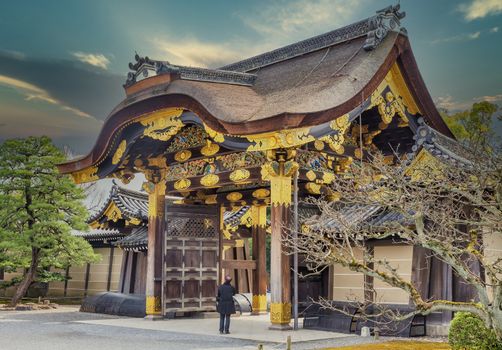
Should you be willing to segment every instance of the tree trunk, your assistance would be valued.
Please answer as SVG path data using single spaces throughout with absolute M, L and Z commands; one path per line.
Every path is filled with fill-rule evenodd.
M 24 297 L 29 287 L 35 278 L 38 266 L 39 260 L 39 248 L 32 248 L 32 256 L 30 266 L 23 279 L 16 290 L 11 300 L 10 305 L 12 307 L 16 306 L 23 296 Z

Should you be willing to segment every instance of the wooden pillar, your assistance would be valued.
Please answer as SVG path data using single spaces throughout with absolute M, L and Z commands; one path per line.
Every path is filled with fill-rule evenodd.
M 283 241 L 288 233 L 290 222 L 290 210 L 292 194 L 292 176 L 297 170 L 298 166 L 295 162 L 290 160 L 292 155 L 290 152 L 282 151 L 278 151 L 271 155 L 272 161 L 264 165 L 262 176 L 270 181 L 271 196 L 271 295 L 270 316 L 271 324 L 270 329 L 285 330 L 292 329 L 290 325 L 292 307 L 291 302 L 291 288 L 290 281 L 291 273 L 289 256 L 285 252 Z
M 165 223 L 165 195 L 166 187 L 164 179 L 161 177 L 152 176 L 153 180 L 157 180 L 149 182 L 149 197 L 148 228 L 148 245 L 147 262 L 146 285 L 146 318 L 151 319 L 161 318 L 162 302 L 162 273 L 163 268 L 162 259 L 162 240 L 164 236 Z
M 267 312 L 267 297 L 266 299 L 267 285 L 266 258 L 266 211 L 267 207 L 262 205 L 253 205 L 251 208 L 253 245 L 252 246 L 253 258 L 256 262 L 256 267 L 253 273 L 252 291 L 253 295 L 252 300 L 252 314 L 255 315 L 262 314 Z

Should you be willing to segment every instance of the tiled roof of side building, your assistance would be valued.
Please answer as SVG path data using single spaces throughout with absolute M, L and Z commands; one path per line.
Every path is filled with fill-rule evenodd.
M 115 229 L 90 229 L 89 231 L 85 231 L 73 230 L 71 232 L 73 236 L 85 238 L 88 241 L 100 241 L 106 239 L 110 239 L 112 240 L 119 239 L 125 235 L 125 234 Z
M 414 153 L 410 155 L 411 160 L 415 154 L 416 155 L 421 148 L 425 149 L 432 155 L 443 162 L 447 162 L 451 164 L 465 166 L 469 167 L 473 165 L 474 157 L 473 153 L 467 148 L 459 142 L 442 134 L 436 130 L 427 125 L 423 119 L 419 118 L 418 122 L 419 126 L 414 137 L 415 141 L 415 144 L 412 149 Z
M 107 200 L 103 202 L 100 209 L 95 211 L 87 221 L 90 222 L 97 220 L 102 216 L 104 212 L 112 202 L 120 209 L 122 213 L 129 217 L 134 217 L 143 220 L 148 220 L 148 195 L 137 191 L 126 189 L 114 183 L 110 190 L 110 192 Z

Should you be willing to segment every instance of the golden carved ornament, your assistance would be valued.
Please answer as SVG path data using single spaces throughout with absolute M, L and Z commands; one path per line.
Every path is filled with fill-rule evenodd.
M 208 140 L 207 144 L 203 147 L 201 149 L 201 154 L 205 156 L 211 156 L 215 154 L 219 151 L 220 147 L 218 144 L 214 143 L 213 143 Z
M 258 227 L 265 227 L 267 223 L 267 216 L 266 218 L 267 207 L 264 205 L 252 205 L 250 210 L 251 212 L 251 226 Z
M 357 158 L 362 159 L 363 155 L 363 151 L 359 148 L 358 148 L 354 150 L 354 156 Z
M 375 137 L 381 133 L 381 130 L 376 130 L 369 132 L 370 133 L 364 135 L 363 139 L 364 143 L 364 145 L 371 145 L 373 142 L 374 137 Z
M 291 319 L 291 303 L 271 303 L 270 306 L 270 319 L 272 324 L 289 324 Z
M 330 202 L 338 202 L 342 197 L 342 195 L 338 192 L 332 191 L 330 190 L 327 197 Z
M 270 191 L 267 189 L 261 188 L 256 190 L 252 193 L 253 197 L 258 199 L 262 199 L 266 198 L 270 196 Z
M 72 173 L 71 174 L 72 177 L 74 182 L 78 184 L 95 181 L 99 179 L 97 175 L 98 168 L 94 166 L 89 167 L 83 170 Z
M 321 185 L 316 183 L 310 182 L 306 184 L 305 183 L 305 187 L 307 191 L 311 194 L 320 194 L 321 192 Z
M 291 160 L 291 161 L 282 162 L 272 161 L 267 163 L 262 166 L 261 173 L 264 181 L 270 181 L 271 197 L 271 203 L 275 206 L 281 205 L 288 206 L 291 204 L 292 188 L 291 184 L 292 176 L 299 168 L 299 164 Z
M 122 213 L 118 207 L 112 202 L 108 207 L 104 213 L 104 215 L 107 219 L 111 221 L 116 222 L 120 219 L 122 219 Z
M 126 140 L 122 140 L 118 146 L 112 158 L 112 164 L 118 164 L 122 157 L 126 149 L 127 143 L 127 141 Z
M 295 129 L 278 131 L 245 136 L 250 142 L 255 143 L 247 148 L 247 151 L 263 151 L 281 148 L 288 148 L 302 145 L 316 140 L 310 133 L 310 128 L 299 128 Z
M 146 315 L 160 315 L 161 313 L 161 297 L 159 296 L 146 296 Z
M 140 122 L 145 128 L 143 132 L 143 135 L 156 140 L 167 141 L 179 131 L 184 125 L 180 118 L 179 118 L 183 112 L 183 109 L 165 109 L 153 113 L 146 117 L 141 119 Z
M 234 182 L 241 182 L 249 178 L 250 176 L 250 172 L 246 169 L 237 169 L 230 174 L 229 178 Z
M 372 94 L 371 105 L 373 106 L 377 106 L 379 113 L 384 124 L 390 124 L 397 113 L 401 117 L 401 121 L 399 124 L 400 127 L 408 125 L 408 119 L 406 115 L 405 108 L 401 98 L 398 95 L 397 97 L 390 91 L 385 92 L 385 97 L 381 95 L 373 96 Z
M 174 183 L 174 187 L 175 189 L 180 191 L 185 190 L 190 187 L 191 183 L 192 182 L 188 179 L 184 178 L 179 180 L 178 180 Z
M 334 130 L 347 130 L 347 129 L 350 125 L 350 119 L 349 114 L 344 114 L 346 115 L 341 116 L 330 123 L 330 127 Z
M 157 156 L 159 157 L 149 158 L 148 159 L 148 166 L 162 168 L 167 168 L 167 163 L 166 158 L 162 156 Z
M 324 142 L 320 140 L 316 140 L 315 142 L 314 140 L 314 146 L 316 150 L 321 151 L 323 150 L 325 146 Z
M 219 178 L 218 175 L 212 174 L 207 174 L 200 179 L 200 183 L 204 186 L 206 187 L 210 187 L 215 185 L 219 182 Z
M 207 204 L 217 204 L 217 194 L 213 194 L 211 195 L 206 195 L 204 199 L 204 203 Z
M 234 202 L 241 200 L 243 196 L 241 193 L 237 192 L 230 192 L 226 197 L 229 201 Z
M 327 135 L 320 138 L 323 142 L 325 142 L 329 145 L 330 149 L 339 154 L 343 154 L 344 151 L 343 144 L 345 141 L 345 134 L 350 126 L 351 125 L 350 121 L 349 114 L 346 114 L 330 122 L 330 128 L 338 133 L 331 135 Z
M 221 133 L 214 130 L 204 123 L 204 128 L 205 130 L 212 140 L 218 143 L 220 143 L 224 142 L 224 135 Z
M 141 224 L 141 220 L 137 218 L 130 218 L 130 219 L 126 221 L 126 226 L 133 225 L 133 226 L 137 226 Z
M 313 181 L 315 180 L 317 176 L 315 172 L 311 170 L 309 170 L 306 174 L 306 176 L 309 181 Z
M 189 150 L 182 150 L 178 152 L 177 152 L 174 157 L 176 161 L 181 163 L 187 161 L 192 155 L 191 151 Z
M 323 183 L 327 184 L 331 184 L 335 179 L 335 174 L 327 172 L 323 172 L 323 176 L 322 179 Z

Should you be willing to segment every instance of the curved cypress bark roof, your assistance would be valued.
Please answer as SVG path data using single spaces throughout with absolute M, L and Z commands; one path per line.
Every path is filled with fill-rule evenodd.
M 378 11 L 376 15 L 342 28 L 238 62 L 214 70 L 177 66 L 165 62 L 136 57 L 136 64 L 130 64 L 131 71 L 125 86 L 127 97 L 110 113 L 91 153 L 83 158 L 73 160 L 59 166 L 62 172 L 73 172 L 92 165 L 104 156 L 117 130 L 143 115 L 165 108 L 181 108 L 193 112 L 215 131 L 229 135 L 246 135 L 294 128 L 314 126 L 333 120 L 357 108 L 377 88 L 393 65 L 397 63 L 422 115 L 432 127 L 451 137 L 450 131 L 438 113 L 420 74 L 405 29 L 400 27 L 400 21 L 404 16 L 397 5 Z M 136 81 L 146 74 L 146 79 Z

